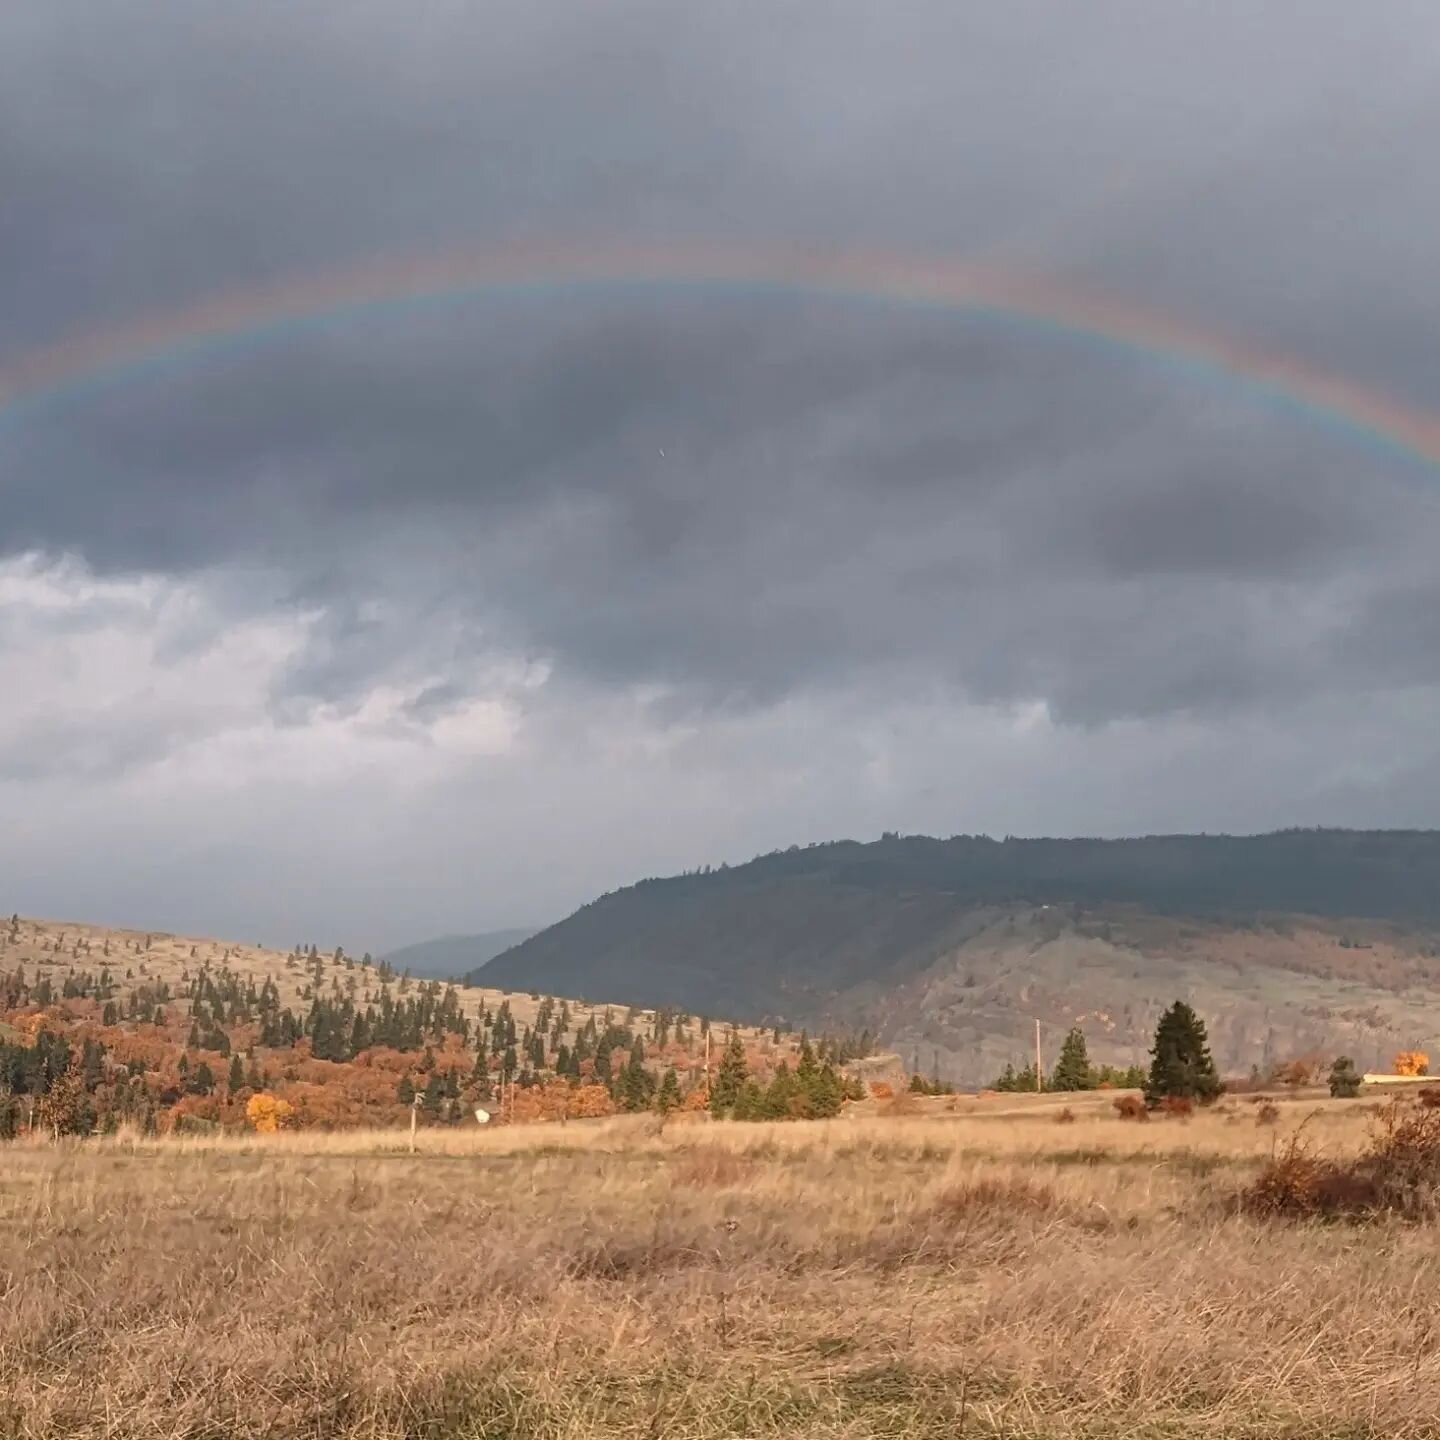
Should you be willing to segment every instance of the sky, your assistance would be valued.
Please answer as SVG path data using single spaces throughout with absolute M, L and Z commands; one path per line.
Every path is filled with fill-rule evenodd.
M 677 284 L 640 274 L 624 285 L 544 283 L 332 316 L 83 376 L 0 411 L 0 904 L 30 914 L 376 951 L 441 933 L 543 923 L 630 881 L 821 839 L 903 833 L 1113 834 L 1440 823 L 1440 469 L 1399 454 L 1245 384 L 988 315 L 760 285 Z M 1439 412 L 1440 14 L 1429 0 L 1123 3 L 575 3 L 336 0 L 49 0 L 0 8 L 0 378 L 39 354 L 247 292 L 440 255 L 833 251 L 1022 270 L 1342 378 L 1416 412 Z

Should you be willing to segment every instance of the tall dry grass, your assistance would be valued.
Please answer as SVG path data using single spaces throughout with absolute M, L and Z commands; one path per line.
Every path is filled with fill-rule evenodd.
M 1433 1435 L 1440 1394 L 1432 1337 L 1440 1252 L 1430 1227 L 1261 1224 L 1234 1213 L 1229 1201 L 1278 1141 L 1244 1113 L 1130 1126 L 1090 1109 L 1062 1128 L 1039 1106 L 1032 1115 L 755 1126 L 665 1125 L 642 1119 L 511 1131 L 423 1132 L 413 1158 L 405 1135 L 348 1134 L 8 1146 L 0 1160 L 0 1436 L 107 1437 L 582 1437 L 895 1436 L 1410 1436 Z M 1355 1105 L 1324 1108 L 1307 1126 L 1338 1151 L 1363 1144 L 1366 1115 Z M 1310 1107 L 1290 1107 L 1276 1128 L 1281 1141 Z

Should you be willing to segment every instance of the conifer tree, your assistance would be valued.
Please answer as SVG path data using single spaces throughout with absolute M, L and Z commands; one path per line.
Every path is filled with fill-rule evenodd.
M 244 1087 L 244 1075 L 242 1063 L 239 1054 L 233 1054 L 229 1068 L 227 1082 L 227 1091 L 232 1094 Z
M 727 1115 L 734 1111 L 740 1099 L 741 1092 L 748 1079 L 748 1067 L 743 1044 L 737 1031 L 731 1028 L 710 1095 L 710 1110 L 717 1117 Z
M 673 1067 L 667 1070 L 656 1097 L 656 1110 L 662 1115 L 666 1115 L 679 1108 L 682 1098 L 680 1093 L 677 1074 Z
M 819 1070 L 809 1088 L 810 1113 L 816 1118 L 830 1118 L 840 1113 L 845 1097 L 845 1086 L 835 1068 L 827 1062 Z
M 1146 1102 L 1153 1105 L 1170 1096 L 1207 1102 L 1216 1098 L 1223 1089 L 1209 1052 L 1205 1026 L 1188 1004 L 1178 1000 L 1162 1015 L 1156 1030 L 1150 1070 L 1144 1089 Z
M 1079 1091 L 1093 1088 L 1095 1082 L 1088 1059 L 1087 1047 L 1083 1032 L 1078 1026 L 1071 1029 L 1063 1042 L 1059 1058 L 1050 1078 L 1049 1088 L 1055 1091 Z
M 808 1096 L 804 1082 L 791 1074 L 787 1064 L 782 1061 L 777 1068 L 770 1083 L 761 1096 L 757 1113 L 748 1117 L 769 1120 L 789 1119 L 799 1114 L 808 1114 Z
M 807 1035 L 802 1035 L 796 1072 L 797 1077 L 802 1085 L 809 1085 L 814 1079 L 818 1073 L 818 1067 L 814 1051 Z
M 632 1048 L 629 1060 L 621 1072 L 618 1085 L 618 1099 L 623 1108 L 630 1113 L 648 1109 L 656 1086 L 654 1080 L 645 1066 L 643 1042 L 637 1037 Z

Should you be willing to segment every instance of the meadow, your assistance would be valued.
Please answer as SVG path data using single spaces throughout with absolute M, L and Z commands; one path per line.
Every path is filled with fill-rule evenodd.
M 1274 1125 L 1256 1124 L 1257 1106 L 1236 1101 L 1193 1118 L 1124 1123 L 1099 1096 L 1084 1098 L 1062 1124 L 1060 1096 L 961 1102 L 956 1112 L 755 1126 L 633 1117 L 532 1127 L 421 1130 L 414 1155 L 403 1132 L 358 1132 L 14 1142 L 0 1149 L 0 1436 L 38 1437 L 538 1437 L 981 1437 L 1419 1437 L 1439 1433 L 1440 1373 L 1434 1348 L 1440 1256 L 1432 1227 L 1385 1220 L 1361 1225 L 1252 1220 L 1236 1214 L 1230 1201 L 1297 1126 L 1331 1154 L 1359 1148 L 1375 1115 L 1367 1102 L 1287 1101 Z

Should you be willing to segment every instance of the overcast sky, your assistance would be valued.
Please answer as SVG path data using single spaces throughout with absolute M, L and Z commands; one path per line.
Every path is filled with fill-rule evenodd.
M 374 950 L 443 932 L 545 922 L 629 880 L 815 839 L 899 831 L 1073 834 L 1440 822 L 1440 470 L 1383 454 L 1239 384 L 1200 383 L 1185 370 L 951 312 L 755 292 L 635 286 L 552 289 L 383 313 L 183 358 L 0 416 L 0 909 Z M 823 247 L 1026 266 L 1439 411 L 1440 15 L 1432 0 L 930 4 L 421 3 L 417 0 L 48 0 L 0 7 L 0 373 L 36 350 L 235 291 L 395 258 L 527 245 Z

